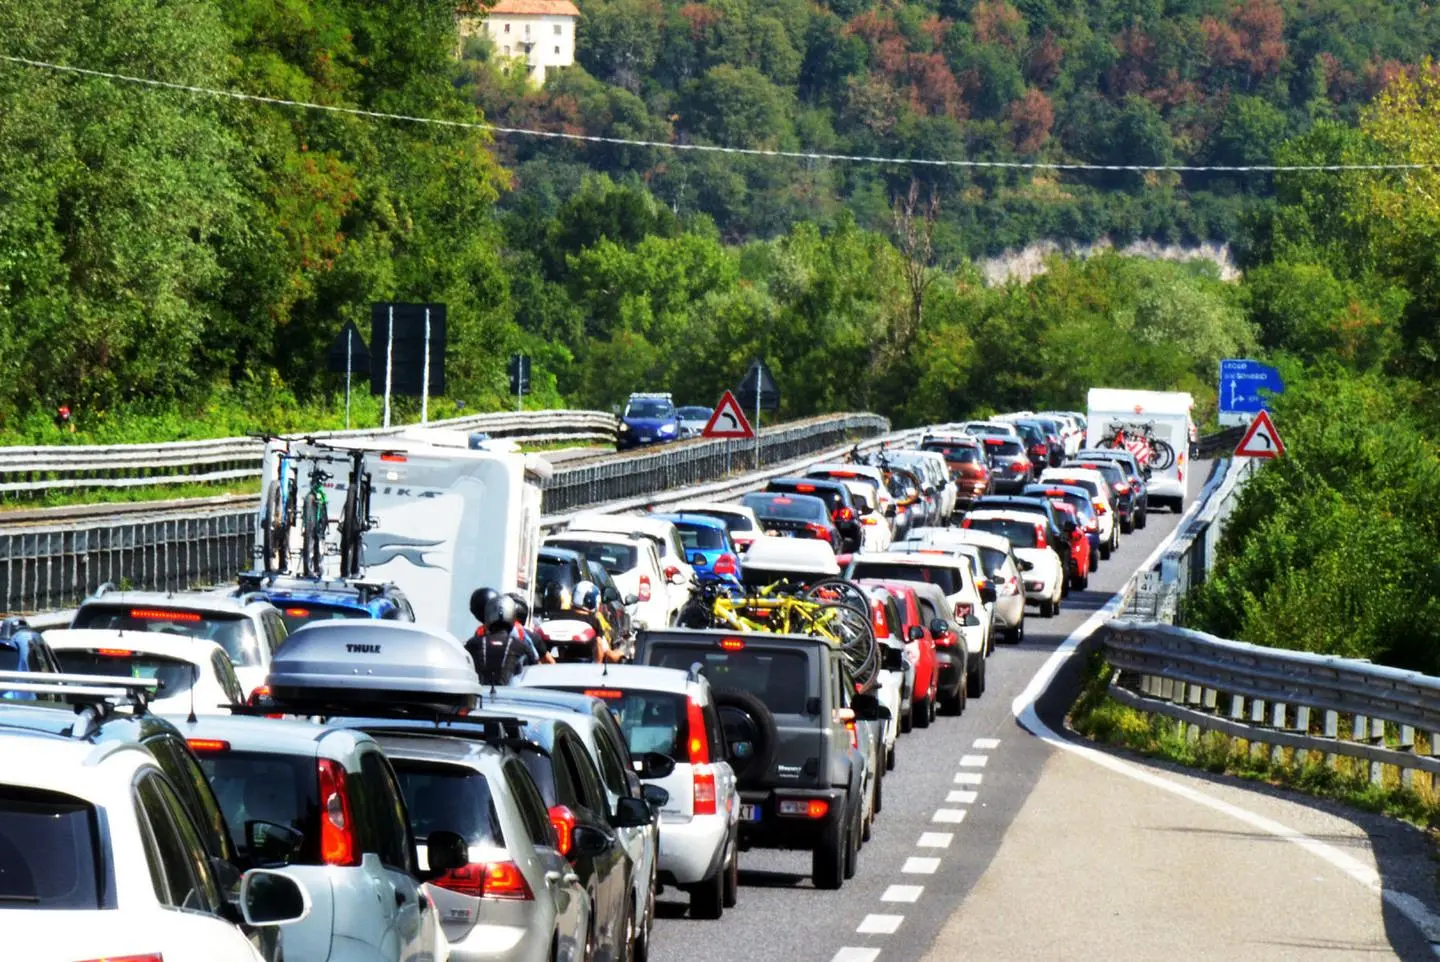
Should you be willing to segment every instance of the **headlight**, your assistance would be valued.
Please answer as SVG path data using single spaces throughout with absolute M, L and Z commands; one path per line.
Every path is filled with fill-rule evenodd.
M 676 428 L 675 424 L 665 424 L 659 427 L 659 434 L 669 434 L 675 432 Z
M 622 422 L 617 430 L 622 433 L 630 431 L 630 426 L 627 424 Z

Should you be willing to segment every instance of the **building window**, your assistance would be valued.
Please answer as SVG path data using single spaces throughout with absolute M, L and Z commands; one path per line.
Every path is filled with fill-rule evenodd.
M 558 36 L 563 35 L 563 25 L 556 23 L 553 29 L 554 34 Z
M 504 24 L 504 33 L 510 33 L 511 29 L 511 25 L 508 22 Z
M 525 34 L 529 37 L 531 30 L 531 26 L 528 22 L 525 26 Z
M 554 48 L 554 53 L 558 56 L 561 52 L 561 48 L 557 44 Z
M 510 56 L 512 52 L 511 47 L 512 46 L 508 45 L 508 44 L 504 46 L 503 51 L 506 56 Z

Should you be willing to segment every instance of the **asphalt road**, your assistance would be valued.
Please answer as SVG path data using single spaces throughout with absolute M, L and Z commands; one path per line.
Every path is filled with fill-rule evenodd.
M 1122 538 L 1121 548 L 1090 577 L 1090 590 L 1070 594 L 1057 617 L 1044 620 L 1028 608 L 1027 640 L 1019 646 L 998 645 L 988 665 L 988 690 L 958 718 L 941 716 L 933 726 L 900 737 L 897 768 L 884 781 L 884 810 L 876 820 L 873 838 L 861 851 L 858 874 L 838 891 L 818 891 L 809 883 L 809 853 L 753 850 L 742 854 L 740 902 L 719 921 L 696 921 L 685 915 L 686 895 L 671 889 L 661 895 L 651 954 L 657 962 L 709 962 L 717 958 L 764 962 L 872 962 L 883 945 L 885 962 L 916 962 L 923 957 L 943 925 L 988 867 L 1011 823 L 1029 795 L 1051 750 L 1017 726 L 1010 704 L 1064 639 L 1117 591 L 1175 525 L 1175 514 L 1152 513 L 1147 528 Z

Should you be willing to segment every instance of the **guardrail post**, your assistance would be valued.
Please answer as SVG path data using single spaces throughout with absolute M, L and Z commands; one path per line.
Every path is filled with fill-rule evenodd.
M 1287 705 L 1282 702 L 1272 704 L 1271 721 L 1271 727 L 1277 730 L 1282 730 L 1286 729 L 1287 711 Z M 1271 746 L 1270 753 L 1270 761 L 1272 766 L 1279 767 L 1283 765 L 1284 759 L 1284 747 L 1278 743 Z
M 1408 752 L 1413 754 L 1415 749 L 1415 729 L 1409 725 L 1401 725 L 1400 730 L 1398 747 L 1401 751 Z M 1415 769 L 1408 766 L 1401 766 L 1400 771 L 1401 786 L 1406 789 L 1413 789 Z
M 1266 705 L 1262 699 L 1251 699 L 1250 723 L 1257 728 L 1264 725 L 1266 718 Z M 1252 739 L 1249 748 L 1249 754 L 1252 759 L 1264 757 L 1265 746 L 1263 742 Z
M 1308 706 L 1297 706 L 1296 710 L 1294 731 L 1302 735 L 1308 735 L 1310 730 L 1311 710 Z M 1294 760 L 1297 767 L 1303 767 L 1310 762 L 1310 751 L 1297 749 L 1294 755 Z
M 1242 695 L 1233 694 L 1229 696 L 1231 700 L 1230 715 L 1231 719 L 1237 721 L 1243 721 L 1245 716 L 1245 699 Z
M 1384 719 L 1371 717 L 1370 722 L 1369 741 L 1373 744 L 1384 746 L 1385 724 Z M 1383 785 L 1383 772 L 1384 766 L 1381 762 L 1375 761 L 1370 763 L 1370 781 L 1374 784 Z
M 1333 710 L 1325 710 L 1323 719 L 1324 737 L 1330 740 L 1338 740 L 1339 736 L 1338 729 L 1339 713 Z M 1333 769 L 1337 766 L 1338 755 L 1333 752 L 1326 752 L 1324 756 L 1324 765 L 1328 768 Z

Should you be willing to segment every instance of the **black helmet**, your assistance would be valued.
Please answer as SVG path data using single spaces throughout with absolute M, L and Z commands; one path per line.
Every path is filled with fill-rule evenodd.
M 486 613 L 489 605 L 498 600 L 501 595 L 496 590 L 483 586 L 472 593 L 469 604 L 470 610 L 475 619 L 483 624 L 487 623 Z
M 539 606 L 541 613 L 556 614 L 564 610 L 566 598 L 563 586 L 555 581 L 550 581 L 545 584 L 540 593 Z
M 510 592 L 506 596 L 514 602 L 516 610 L 516 620 L 523 624 L 529 622 L 530 611 L 528 602 L 522 594 L 518 592 Z
M 497 595 L 486 603 L 485 615 L 481 622 L 491 631 L 502 631 L 511 628 L 516 620 L 516 606 L 510 596 Z

